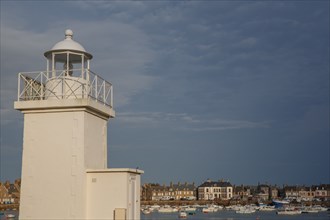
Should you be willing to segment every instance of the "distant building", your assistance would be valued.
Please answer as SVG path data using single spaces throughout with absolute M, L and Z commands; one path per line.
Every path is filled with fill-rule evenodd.
M 178 182 L 177 184 L 173 184 L 172 181 L 169 186 L 157 184 L 144 184 L 142 187 L 142 200 L 150 201 L 169 200 L 192 200 L 196 199 L 196 187 L 194 183 L 191 184 L 186 182 L 182 183 Z
M 323 200 L 330 200 L 330 184 L 322 184 L 318 186 L 312 186 L 313 190 L 314 188 L 315 194 L 315 198 L 317 198 Z
M 0 181 L 0 204 L 18 204 L 20 200 L 20 179 L 14 181 L 14 183 L 9 183 L 11 182 L 7 181 L 5 183 L 1 183 Z
M 151 201 L 152 199 L 153 190 L 151 190 L 155 187 L 157 187 L 160 185 L 157 183 L 145 183 L 147 184 L 143 184 L 141 188 L 141 200 L 144 201 Z
M 257 195 L 258 199 L 263 200 L 261 201 L 266 201 L 270 199 L 270 189 L 269 185 L 263 184 L 258 184 L 257 191 Z
M 170 196 L 176 200 L 183 200 L 181 199 L 190 200 L 196 200 L 196 188 L 195 183 L 189 184 L 191 183 L 184 182 L 186 183 L 182 183 L 178 182 L 177 184 L 173 184 L 171 181 L 169 188 Z
M 270 195 L 271 199 L 275 199 L 279 198 L 279 190 L 276 185 L 271 187 L 270 188 Z
M 299 197 L 299 193 L 298 186 L 285 186 L 284 189 L 284 195 L 285 197 L 290 199 L 294 199 Z
M 151 196 L 151 200 L 154 201 L 164 200 L 166 198 L 170 199 L 169 187 L 164 184 L 162 185 L 157 184 L 155 185 L 154 185 L 149 188 Z
M 213 200 L 217 199 L 224 200 L 228 200 L 232 198 L 233 196 L 233 187 L 229 182 L 225 181 L 219 181 L 215 182 L 208 179 L 208 180 L 199 186 L 198 187 L 198 200 Z
M 11 196 L 12 203 L 14 203 L 18 204 L 20 200 L 20 187 L 21 181 L 19 178 L 17 181 L 16 179 L 14 183 L 9 183 L 8 180 L 5 184 L 6 189 L 7 187 L 8 192 Z
M 297 189 L 298 193 L 298 197 L 295 199 L 298 201 L 302 201 L 300 200 L 307 201 L 312 201 L 315 195 L 315 192 L 312 187 L 298 186 Z
M 234 186 L 233 189 L 233 197 L 237 200 L 247 200 L 250 196 L 251 198 L 251 192 L 250 187 L 242 185 L 238 186 Z
M 284 187 L 285 197 L 292 200 L 303 201 L 311 201 L 314 199 L 326 200 L 330 199 L 330 184 L 319 184 L 321 185 L 310 186 L 312 187 L 302 186 L 286 186 Z
M 0 182 L 0 204 L 6 204 L 11 202 L 11 197 L 8 191 L 8 190 L 3 183 Z

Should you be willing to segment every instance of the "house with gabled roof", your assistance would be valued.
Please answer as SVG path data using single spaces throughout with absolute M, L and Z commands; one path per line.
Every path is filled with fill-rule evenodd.
M 6 183 L 1 183 L 0 181 L 0 204 L 8 204 L 19 203 L 19 189 L 16 188 L 15 184 L 13 184 L 8 181 L 4 182 Z
M 4 204 L 7 200 L 9 198 L 9 194 L 7 189 L 1 181 L 0 183 L 0 204 Z
M 224 180 L 217 181 L 213 181 L 209 179 L 203 183 L 199 186 L 198 187 L 198 200 L 218 200 L 216 199 L 224 200 L 228 200 L 232 198 L 233 196 L 233 187 L 229 181 L 222 181 Z
M 238 200 L 246 200 L 250 197 L 252 196 L 251 191 L 249 186 L 239 185 L 241 186 L 234 186 L 233 189 L 233 197 L 237 198 L 235 199 Z
M 285 197 L 290 199 L 294 199 L 299 197 L 299 191 L 298 186 L 284 186 L 284 193 Z
M 321 199 L 322 200 L 326 200 L 330 199 L 330 184 L 321 184 L 317 186 L 312 186 L 313 190 L 314 188 L 315 194 L 315 198 Z
M 19 178 L 17 181 L 16 179 L 14 183 L 10 183 L 9 181 L 6 181 L 4 185 L 6 188 L 11 198 L 11 203 L 15 203 L 18 204 L 20 200 L 20 182 L 21 182 Z
M 174 199 L 176 200 L 180 200 L 184 199 L 189 200 L 195 200 L 196 198 L 196 188 L 195 183 L 189 184 L 191 183 L 184 182 L 186 183 L 182 183 L 178 182 L 177 184 L 173 184 L 171 181 L 169 189 L 170 192 L 174 192 Z
M 144 184 L 142 191 L 142 195 L 145 200 L 151 200 L 155 201 L 162 200 L 181 200 L 183 199 L 188 200 L 192 200 L 196 199 L 196 187 L 194 183 L 191 184 L 186 182 L 182 183 L 178 182 L 177 184 L 173 184 L 172 181 L 169 186 L 157 184 Z

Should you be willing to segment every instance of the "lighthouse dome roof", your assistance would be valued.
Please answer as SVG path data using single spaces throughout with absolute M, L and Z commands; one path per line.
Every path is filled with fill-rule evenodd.
M 52 52 L 61 51 L 70 51 L 84 53 L 89 59 L 93 58 L 91 54 L 86 52 L 85 48 L 79 43 L 73 40 L 73 31 L 69 29 L 68 28 L 65 32 L 65 39 L 55 44 L 51 49 L 52 50 L 47 51 L 44 53 L 45 57 L 49 57 L 49 56 Z

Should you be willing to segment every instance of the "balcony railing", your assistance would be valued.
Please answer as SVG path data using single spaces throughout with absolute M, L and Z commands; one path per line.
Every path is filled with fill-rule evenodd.
M 63 70 L 58 71 L 32 72 L 20 72 L 18 78 L 18 101 L 40 100 L 61 99 L 87 99 L 89 98 L 108 106 L 111 108 L 113 107 L 113 85 L 88 69 L 74 69 L 69 71 Z

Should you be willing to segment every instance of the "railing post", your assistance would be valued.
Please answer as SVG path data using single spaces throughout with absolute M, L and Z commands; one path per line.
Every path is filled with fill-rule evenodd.
M 95 93 L 96 103 L 98 100 L 98 96 L 97 98 L 98 94 L 97 90 L 98 82 L 98 77 L 95 73 Z
M 85 72 L 87 84 L 87 91 L 86 89 L 87 93 L 87 97 L 91 96 L 90 95 L 91 87 L 92 85 L 90 83 L 90 74 L 89 69 L 85 69 L 86 73 Z
M 104 83 L 106 83 L 104 79 L 103 82 L 103 103 L 105 106 L 106 102 L 105 98 L 106 94 L 106 90 L 105 92 L 106 89 L 106 85 L 105 87 L 106 84 Z
M 85 79 L 84 72 L 84 55 L 82 55 L 82 59 L 81 72 L 81 78 L 84 79 Z
M 21 73 L 19 73 L 18 76 L 18 83 L 17 96 L 17 101 L 20 101 L 20 81 Z
M 44 90 L 43 75 L 45 73 L 41 72 L 41 78 L 40 76 L 41 80 L 40 79 L 41 83 L 41 89 L 40 93 L 41 95 L 40 100 L 42 100 L 44 96 Z
M 47 77 L 46 77 L 48 81 L 49 75 L 49 61 L 47 57 L 47 68 L 46 72 L 47 76 L 46 74 Z
M 66 98 L 65 97 L 64 91 L 65 93 L 64 88 L 65 80 L 64 82 L 65 79 L 62 75 L 61 80 L 61 89 L 62 99 Z
M 56 54 L 52 53 L 52 78 L 55 78 L 56 75 L 55 70 L 55 55 Z

